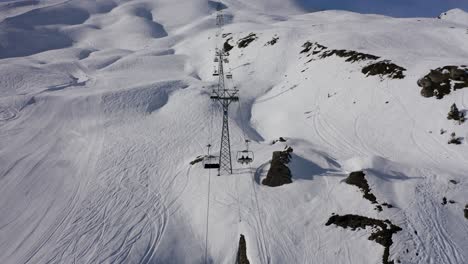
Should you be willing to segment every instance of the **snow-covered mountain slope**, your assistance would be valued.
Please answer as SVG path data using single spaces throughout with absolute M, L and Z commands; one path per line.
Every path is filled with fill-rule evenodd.
M 456 23 L 462 24 L 464 25 L 468 25 L 468 13 L 460 9 L 452 9 L 440 15 L 440 19 L 442 19 Z
M 447 120 L 447 114 L 453 102 L 463 111 L 468 110 L 466 88 L 454 91 L 440 99 L 422 97 L 417 81 L 434 69 L 449 65 L 461 66 L 468 63 L 468 38 L 466 24 L 450 19 L 415 18 L 401 19 L 339 11 L 329 11 L 305 14 L 291 1 L 223 1 L 226 25 L 219 36 L 215 23 L 217 2 L 198 0 L 82 0 L 78 1 L 13 1 L 0 3 L 0 222 L 0 263 L 235 263 L 240 233 L 246 236 L 247 255 L 252 263 L 381 263 L 385 247 L 368 239 L 371 229 L 353 231 L 326 224 L 331 216 L 353 214 L 381 220 L 387 219 L 402 229 L 393 236 L 389 259 L 406 263 L 468 263 L 468 222 L 463 213 L 468 200 L 468 144 L 448 145 L 451 132 L 468 139 L 467 125 Z M 240 88 L 240 102 L 232 105 L 230 115 L 232 154 L 244 148 L 243 139 L 249 137 L 256 159 L 250 166 L 234 165 L 234 174 L 217 177 L 216 172 L 204 170 L 200 164 L 189 165 L 197 156 L 205 155 L 208 142 L 218 149 L 221 130 L 221 111 L 208 97 L 217 80 L 212 76 L 214 51 L 225 42 L 232 45 L 228 67 L 234 77 L 227 85 Z M 260 185 L 268 170 L 273 151 L 283 150 L 287 144 L 294 149 L 290 166 L 294 183 L 275 188 Z M 369 185 L 379 204 L 387 203 L 394 206 L 380 211 L 357 188 L 344 182 L 350 172 L 364 170 Z M 393 79 L 386 75 L 368 76 L 362 73 L 364 67 L 385 60 L 404 68 L 402 79 Z M 252 41 L 238 47 L 238 41 L 250 35 Z M 353 59 L 340 50 L 355 51 Z M 271 143 L 282 136 L 288 141 Z

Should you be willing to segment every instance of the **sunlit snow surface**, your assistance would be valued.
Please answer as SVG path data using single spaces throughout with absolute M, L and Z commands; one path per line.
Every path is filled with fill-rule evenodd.
M 387 219 L 404 229 L 393 237 L 390 257 L 403 263 L 468 263 L 468 220 L 463 217 L 463 209 L 468 200 L 468 145 L 447 145 L 450 132 L 468 138 L 467 125 L 458 125 L 445 118 L 454 101 L 462 110 L 468 110 L 468 92 L 460 89 L 441 100 L 421 97 L 416 81 L 436 67 L 468 64 L 468 40 L 466 14 L 460 10 L 450 12 L 441 18 L 401 19 L 336 11 L 301 14 L 293 4 L 264 6 L 266 1 L 226 1 L 225 17 L 228 24 L 223 30 L 237 40 L 253 32 L 259 37 L 245 49 L 234 48 L 230 55 L 234 83 L 240 90 L 241 101 L 231 106 L 230 120 L 233 155 L 243 148 L 243 124 L 256 160 L 249 168 L 234 163 L 234 175 L 218 176 L 188 162 L 205 153 L 208 142 L 219 148 L 221 121 L 220 109 L 209 100 L 210 87 L 217 82 L 212 75 L 214 51 L 217 45 L 215 18 L 216 3 L 202 0 L 151 0 L 119 1 L 115 0 L 45 1 L 0 2 L 0 128 L 0 263 L 206 263 L 235 263 L 239 234 L 246 235 L 248 257 L 252 263 L 380 263 L 384 247 L 367 239 L 371 230 L 352 231 L 324 224 L 332 214 L 356 214 L 379 219 Z M 404 80 L 387 80 L 363 75 L 360 70 L 368 62 L 348 63 L 338 56 L 309 62 L 301 47 L 306 41 L 317 42 L 330 48 L 355 50 L 388 59 L 407 69 Z M 266 174 L 273 151 L 282 150 L 286 144 L 295 148 L 291 166 L 294 183 L 277 188 L 264 187 L 259 183 Z M 377 212 L 355 187 L 342 182 L 351 171 L 365 169 L 370 186 L 379 201 L 391 203 L 395 208 Z M 443 196 L 457 203 L 441 206 Z M 280 38 L 274 46 L 265 45 L 275 36 Z M 289 141 L 270 145 L 279 137 L 284 137 Z M 440 136 L 441 127 L 449 133 Z

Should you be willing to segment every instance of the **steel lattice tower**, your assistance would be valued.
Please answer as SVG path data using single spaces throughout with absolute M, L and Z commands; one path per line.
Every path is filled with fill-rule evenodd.
M 211 99 L 216 100 L 220 103 L 222 107 L 223 117 L 221 141 L 220 150 L 219 161 L 220 167 L 218 171 L 219 175 L 223 172 L 227 173 L 232 174 L 232 164 L 230 143 L 229 122 L 229 105 L 233 102 L 239 100 L 238 95 L 238 90 L 234 88 L 229 90 L 226 86 L 225 81 L 226 76 L 224 70 L 224 63 L 228 63 L 228 53 L 222 49 L 221 50 L 217 49 L 215 59 L 218 63 L 218 69 L 214 75 L 218 77 L 218 86 L 212 92 Z M 224 23 L 224 18 L 222 13 L 218 13 L 217 18 L 217 26 L 222 27 Z
M 218 83 L 218 87 L 212 91 L 211 99 L 216 100 L 220 103 L 222 107 L 223 117 L 221 141 L 219 161 L 220 166 L 219 171 L 219 175 L 222 172 L 226 172 L 232 175 L 232 165 L 230 144 L 229 123 L 229 105 L 233 102 L 239 100 L 238 95 L 238 90 L 234 88 L 235 89 L 228 89 L 225 84 L 225 80 L 224 63 L 227 62 L 227 53 L 223 50 L 217 50 L 216 55 L 218 62 L 218 70 L 217 74 L 219 74 Z

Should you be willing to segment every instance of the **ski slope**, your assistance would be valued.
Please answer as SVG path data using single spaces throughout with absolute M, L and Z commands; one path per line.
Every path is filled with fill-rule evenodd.
M 440 100 L 422 97 L 416 81 L 433 69 L 448 65 L 466 65 L 468 61 L 467 13 L 459 9 L 448 12 L 440 18 L 397 18 L 340 11 L 305 13 L 292 1 L 224 1 L 226 22 L 222 33 L 231 35 L 222 38 L 215 24 L 217 2 L 201 0 L 120 0 L 0 1 L 0 263 L 235 263 L 240 233 L 246 236 L 248 258 L 251 263 L 381 263 L 384 247 L 368 239 L 371 230 L 353 230 L 324 225 L 332 214 L 355 214 L 390 221 L 404 229 L 394 235 L 389 258 L 404 263 L 468 263 L 468 222 L 462 212 L 468 201 L 467 187 L 468 131 L 465 124 L 459 125 L 445 118 L 453 102 L 462 110 L 468 110 L 468 92 L 460 89 Z M 219 176 L 189 162 L 205 154 L 208 142 L 218 149 L 221 130 L 221 110 L 208 97 L 217 80 L 212 75 L 215 49 L 232 36 L 231 45 L 252 32 L 258 37 L 245 48 L 233 47 L 228 66 L 234 77 L 227 85 L 240 88 L 240 102 L 231 106 L 230 124 L 233 155 L 244 148 L 244 137 L 250 139 L 256 160 L 249 166 L 234 165 L 234 174 Z M 347 49 L 375 55 L 406 68 L 405 78 L 401 80 L 362 75 L 361 70 L 369 61 L 350 63 L 336 56 L 311 61 L 301 46 L 309 40 L 334 49 Z M 294 183 L 275 188 L 260 185 L 261 179 L 266 176 L 273 151 L 283 150 L 287 144 L 294 149 L 291 167 Z M 377 212 L 357 188 L 343 182 L 350 172 L 364 169 L 370 186 L 378 201 L 391 203 L 394 207 Z M 466 139 L 462 145 L 447 145 L 451 131 Z M 443 196 L 456 203 L 441 205 Z M 285 137 L 287 142 L 270 144 L 280 137 Z M 277 36 L 276 45 L 265 45 Z M 440 128 L 449 132 L 440 136 Z

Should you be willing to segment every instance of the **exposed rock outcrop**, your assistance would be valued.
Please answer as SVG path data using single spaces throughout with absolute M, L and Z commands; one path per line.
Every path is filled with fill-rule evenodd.
M 286 142 L 287 140 L 285 138 L 281 137 L 278 138 L 280 139 L 276 139 L 272 141 L 272 145 L 276 144 L 278 142 Z
M 312 54 L 310 54 L 307 56 L 319 54 L 322 51 L 327 49 L 327 47 L 320 44 L 316 42 L 313 43 L 309 41 L 308 41 L 301 46 L 304 48 L 300 53 L 302 53 L 301 54 L 310 52 L 312 49 Z
M 268 41 L 265 45 L 266 46 L 272 46 L 276 44 L 279 39 L 279 37 L 275 35 L 272 39 L 273 40 Z
M 306 62 L 308 63 L 318 59 L 323 59 L 334 56 L 345 58 L 345 62 L 354 63 L 365 61 L 375 61 L 380 59 L 380 57 L 375 55 L 360 52 L 351 50 L 337 49 L 331 49 L 316 42 L 308 41 L 302 45 L 303 50 L 300 51 L 300 54 L 307 54 L 307 57 L 313 57 Z M 384 77 L 395 79 L 402 79 L 406 76 L 402 73 L 407 70 L 402 67 L 395 64 L 388 60 L 383 60 L 371 64 L 366 66 L 362 69 L 362 73 L 367 76 L 371 76 L 378 75 Z
M 382 77 L 387 77 L 393 79 L 402 79 L 405 77 L 404 72 L 406 69 L 402 67 L 395 64 L 388 60 L 383 60 L 385 61 L 381 61 L 374 63 L 373 63 L 367 66 L 362 69 L 362 73 L 366 75 L 367 76 L 373 76 L 378 75 Z
M 380 58 L 380 57 L 374 55 L 362 53 L 356 51 L 348 50 L 331 50 L 323 52 L 320 56 L 321 58 L 325 58 L 330 57 L 334 55 L 339 57 L 346 58 L 345 62 L 352 62 L 350 63 L 368 60 L 376 60 Z
M 230 44 L 230 42 L 232 39 L 232 37 L 228 39 L 224 42 L 223 46 L 223 50 L 227 52 L 231 51 L 234 47 L 234 46 Z
M 241 234 L 239 242 L 236 264 L 250 264 L 250 263 L 247 257 L 246 241 L 244 235 Z
M 362 171 L 355 171 L 357 172 L 352 172 L 345 181 L 348 184 L 356 186 L 360 189 L 363 194 L 363 198 L 364 198 L 368 200 L 373 204 L 377 204 L 376 205 L 374 209 L 380 212 L 383 211 L 383 207 L 392 208 L 393 208 L 393 205 L 385 202 L 381 204 L 378 203 L 376 196 L 372 193 L 367 180 L 365 177 L 365 173 Z
M 290 170 L 287 164 L 289 164 L 293 150 L 290 146 L 283 151 L 277 151 L 273 152 L 273 157 L 271 163 L 271 165 L 266 178 L 262 182 L 262 184 L 272 187 L 276 187 L 292 183 L 292 175 Z
M 403 229 L 393 224 L 388 220 L 379 220 L 357 215 L 332 215 L 327 222 L 326 225 L 327 226 L 334 224 L 341 227 L 346 228 L 350 227 L 353 231 L 361 229 L 364 229 L 369 226 L 374 229 L 368 239 L 376 242 L 380 244 L 385 247 L 383 258 L 383 264 L 391 264 L 395 262 L 389 260 L 390 251 L 390 247 L 393 243 L 392 236 Z
M 376 204 L 377 200 L 374 194 L 372 193 L 367 181 L 367 180 L 363 171 L 355 171 L 357 172 L 352 172 L 345 181 L 348 184 L 357 186 L 363 193 L 363 197 L 368 200 L 372 202 L 370 203 Z
M 468 68 L 465 66 L 446 66 L 429 71 L 427 75 L 417 81 L 418 86 L 422 88 L 421 95 L 425 97 L 431 97 L 435 96 L 437 99 L 441 99 L 445 96 L 458 89 L 468 88 Z
M 245 48 L 252 42 L 257 39 L 257 38 L 256 34 L 252 33 L 249 34 L 249 35 L 245 37 L 240 39 L 237 43 L 239 48 Z

